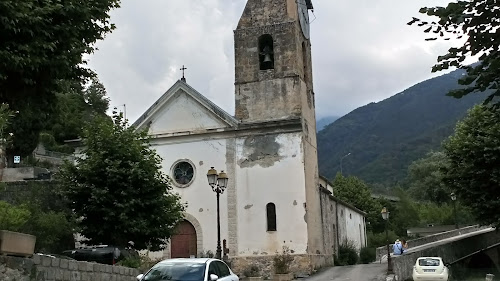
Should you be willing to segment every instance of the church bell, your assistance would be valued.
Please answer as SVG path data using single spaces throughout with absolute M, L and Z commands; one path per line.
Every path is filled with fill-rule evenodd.
M 264 57 L 263 63 L 264 61 L 264 63 L 268 63 L 272 62 L 271 55 L 268 53 L 266 53 Z

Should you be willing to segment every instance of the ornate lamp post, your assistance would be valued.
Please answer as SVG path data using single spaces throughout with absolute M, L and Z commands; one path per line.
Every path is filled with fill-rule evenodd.
M 220 217 L 219 196 L 223 193 L 227 186 L 228 180 L 227 174 L 222 171 L 218 174 L 214 167 L 211 167 L 207 174 L 208 182 L 214 192 L 216 192 L 217 202 L 217 243 L 216 258 L 221 259 L 222 255 L 221 243 L 220 226 Z
M 385 229 L 386 235 L 387 253 L 388 258 L 387 259 L 388 263 L 387 274 L 392 274 L 393 272 L 392 264 L 391 259 L 389 243 L 388 232 L 388 228 L 389 216 L 390 212 L 387 211 L 386 207 L 384 207 L 381 212 L 382 218 L 386 221 L 386 225 Z
M 458 226 L 457 215 L 456 206 L 456 202 L 457 198 L 455 193 L 451 193 L 450 195 L 452 202 L 453 200 L 454 216 L 455 227 L 456 229 L 460 228 Z

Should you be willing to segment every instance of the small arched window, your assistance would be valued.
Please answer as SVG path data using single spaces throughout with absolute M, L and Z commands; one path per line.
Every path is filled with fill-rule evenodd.
M 258 47 L 259 53 L 259 60 L 260 70 L 263 70 L 274 69 L 274 50 L 273 39 L 271 35 L 267 34 L 260 36 L 258 41 L 259 45 Z
M 277 230 L 276 217 L 276 207 L 274 203 L 269 203 L 266 205 L 267 223 L 267 231 L 275 231 Z

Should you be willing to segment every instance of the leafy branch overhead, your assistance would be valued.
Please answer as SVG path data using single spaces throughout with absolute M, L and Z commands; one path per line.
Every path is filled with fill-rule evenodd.
M 38 134 L 46 128 L 57 109 L 57 94 L 65 90 L 64 85 L 67 81 L 82 84 L 93 75 L 86 65 L 85 54 L 91 54 L 95 49 L 95 43 L 116 27 L 110 21 L 109 11 L 119 7 L 120 0 L 88 0 L 84 1 L 76 0 L 57 1 L 47 0 L 1 0 L 0 5 L 0 101 L 8 104 L 13 111 L 19 111 L 7 129 L 14 134 L 12 145 L 7 151 L 8 156 L 17 155 L 25 156 L 30 154 L 38 143 Z
M 500 8 L 496 0 L 466 0 L 450 3 L 445 7 L 425 7 L 420 9 L 420 13 L 433 17 L 437 17 L 438 21 L 427 22 L 414 17 L 407 25 L 415 24 L 425 28 L 424 32 L 431 35 L 426 41 L 432 41 L 441 38 L 446 41 L 452 38 L 460 39 L 464 37 L 468 38 L 462 46 L 450 48 L 447 54 L 438 57 L 438 63 L 432 67 L 432 71 L 436 72 L 454 67 L 466 69 L 468 74 L 459 80 L 459 84 L 467 86 L 456 90 L 450 91 L 448 95 L 459 98 L 474 92 L 489 92 L 485 104 L 493 102 L 495 106 L 500 106 L 500 101 L 494 97 L 500 96 L 499 82 L 500 84 L 500 60 L 499 53 L 500 38 L 497 31 L 500 25 Z M 479 55 L 479 64 L 465 65 L 465 59 Z

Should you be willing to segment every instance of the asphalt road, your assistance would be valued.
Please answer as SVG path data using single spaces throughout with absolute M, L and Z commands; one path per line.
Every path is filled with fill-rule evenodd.
M 317 274 L 307 278 L 298 280 L 311 281 L 376 281 L 386 281 L 386 274 L 387 264 L 373 263 L 371 264 L 366 264 L 350 266 L 336 266 L 325 270 Z

